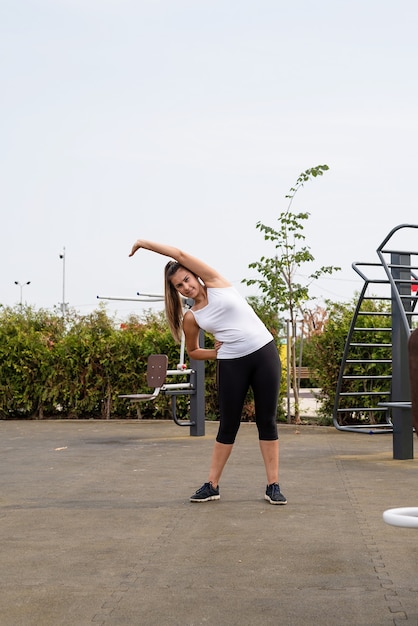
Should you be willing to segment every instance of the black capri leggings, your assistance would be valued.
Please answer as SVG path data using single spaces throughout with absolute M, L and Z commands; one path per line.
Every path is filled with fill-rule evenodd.
M 240 426 L 243 406 L 249 387 L 253 390 L 254 398 L 256 423 L 260 440 L 278 440 L 277 424 L 276 420 L 281 371 L 281 364 L 275 343 L 273 341 L 262 348 L 246 356 L 234 359 L 219 359 L 217 364 L 218 368 L 218 395 L 220 414 L 220 423 L 216 441 L 225 444 L 233 444 Z

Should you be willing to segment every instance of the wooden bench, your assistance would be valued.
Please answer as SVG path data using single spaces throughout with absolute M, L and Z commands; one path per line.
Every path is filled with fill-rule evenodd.
M 297 366 L 296 369 L 296 377 L 299 379 L 307 379 L 314 378 L 314 373 L 309 367 L 301 366 Z

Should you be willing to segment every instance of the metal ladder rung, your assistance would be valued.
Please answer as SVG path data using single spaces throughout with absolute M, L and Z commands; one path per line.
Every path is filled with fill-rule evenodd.
M 366 311 L 360 311 L 359 310 L 358 315 L 373 316 L 384 316 L 388 317 L 391 316 L 391 312 L 390 311 L 386 312 L 380 311 L 379 312 L 373 311 L 370 312 Z
M 393 427 L 391 423 L 387 422 L 388 423 L 374 423 L 358 424 L 358 423 L 350 425 L 341 425 L 339 430 L 346 431 L 357 432 L 361 432 L 361 430 L 366 430 L 370 432 L 368 433 L 381 431 L 384 433 L 393 433 Z
M 381 251 L 382 254 L 397 254 L 402 255 L 406 254 L 412 256 L 417 256 L 418 252 L 401 250 L 383 249 Z M 410 265 L 406 265 L 388 264 L 388 267 L 390 267 L 408 269 L 418 269 L 418 268 Z
M 385 260 L 387 267 L 393 268 L 410 270 L 414 270 L 418 269 L 418 266 L 414 265 L 404 264 L 389 263 Z M 404 252 L 406 251 L 399 253 L 402 254 L 406 254 L 411 257 L 416 256 L 418 259 L 418 252 Z
M 340 397 L 354 397 L 352 396 L 361 397 L 365 397 L 390 395 L 390 391 L 365 391 L 361 392 L 344 392 L 340 393 Z
M 353 408 L 339 408 L 337 412 L 340 413 L 345 413 L 349 412 L 353 413 L 360 412 L 386 412 L 388 408 L 378 407 L 355 407 L 357 408 L 351 407 Z
M 362 347 L 381 348 L 392 348 L 392 343 L 351 343 L 350 346 L 353 347 Z
M 352 330 L 356 331 L 375 332 L 373 331 L 380 332 L 391 332 L 393 328 L 389 327 L 380 328 L 370 327 L 356 327 Z
M 400 299 L 403 300 L 407 300 L 416 301 L 418 300 L 418 296 L 406 295 L 399 294 Z M 415 313 L 411 312 L 406 311 L 407 314 L 413 314 Z
M 343 378 L 345 380 L 391 380 L 393 376 L 389 375 L 369 375 L 371 376 L 365 375 L 344 375 Z
M 372 296 L 363 296 L 363 301 L 370 300 L 374 300 L 372 301 L 379 300 L 385 300 L 390 301 L 392 300 L 391 296 L 378 296 L 380 297 Z M 389 280 L 381 280 L 379 281 L 369 281 L 369 283 L 375 282 L 377 283 L 390 285 Z
M 372 359 L 374 360 L 368 359 L 348 359 L 347 358 L 346 363 L 361 364 L 391 364 L 393 360 L 389 359 Z

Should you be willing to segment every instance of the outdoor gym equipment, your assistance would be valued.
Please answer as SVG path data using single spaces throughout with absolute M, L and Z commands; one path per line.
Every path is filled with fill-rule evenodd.
M 147 385 L 153 389 L 153 393 L 129 394 L 118 395 L 122 398 L 127 399 L 134 403 L 140 403 L 146 401 L 154 401 L 160 393 L 171 397 L 172 418 L 177 425 L 183 427 L 190 427 L 190 436 L 205 436 L 205 409 L 204 386 L 204 362 L 191 360 L 191 367 L 186 369 L 180 364 L 176 370 L 167 369 L 168 360 L 167 355 L 149 355 L 147 363 Z M 177 408 L 176 403 L 177 397 L 183 395 L 190 396 L 190 420 L 179 420 L 177 416 Z M 167 376 L 186 376 L 186 381 L 174 383 L 167 381 Z
M 171 397 L 172 418 L 177 425 L 183 427 L 190 427 L 190 436 L 205 436 L 205 369 L 204 362 L 191 359 L 189 369 L 184 361 L 185 347 L 185 337 L 182 333 L 180 348 L 180 360 L 176 369 L 167 369 L 168 360 L 166 355 L 152 355 L 148 358 L 147 367 L 147 385 L 154 390 L 151 394 L 123 394 L 118 397 L 128 399 L 132 402 L 153 401 L 161 393 Z M 158 294 L 137 292 L 138 298 L 104 297 L 97 295 L 97 299 L 138 302 L 164 302 L 164 295 Z M 183 395 L 190 396 L 190 420 L 180 420 L 177 416 L 177 397 Z M 167 376 L 186 376 L 186 381 L 174 383 L 165 381 Z M 194 302 L 190 299 L 182 298 L 183 308 L 190 308 Z M 199 339 L 199 345 L 204 348 L 204 333 L 200 330 Z
M 377 249 L 379 263 L 353 263 L 353 268 L 364 282 L 348 333 L 338 378 L 333 415 L 334 426 L 340 430 L 372 434 L 393 433 L 393 459 L 413 459 L 413 437 L 408 359 L 408 342 L 417 312 L 418 250 L 405 241 L 409 236 L 415 244 L 418 225 L 402 224 L 392 230 Z M 381 303 L 390 302 L 390 307 L 381 306 L 371 311 L 367 307 L 367 300 Z M 379 294 L 369 293 L 370 287 L 384 291 Z M 380 326 L 369 321 L 373 320 L 381 321 Z M 369 328 L 364 324 L 365 319 L 369 322 Z M 379 340 L 373 340 L 378 334 Z

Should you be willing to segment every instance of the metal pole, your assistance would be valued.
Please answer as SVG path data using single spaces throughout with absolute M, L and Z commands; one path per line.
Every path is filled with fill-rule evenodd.
M 149 297 L 133 298 L 115 297 L 105 297 L 97 295 L 96 298 L 98 299 L 102 299 L 112 301 L 118 301 L 139 302 L 159 302 L 163 301 L 164 298 L 156 297 L 151 298 Z
M 178 365 L 179 369 L 185 367 L 184 361 L 185 349 L 185 336 L 183 332 L 182 332 L 180 348 L 180 360 Z
M 61 309 L 63 317 L 65 317 L 66 312 L 65 291 L 65 257 L 66 259 L 65 247 L 63 247 L 63 253 L 59 255 L 60 259 L 62 259 L 63 263 L 63 269 L 62 290 L 62 298 Z
M 190 419 L 194 424 L 190 428 L 190 436 L 205 436 L 205 364 L 203 360 L 196 360 L 190 359 L 190 366 L 195 372 L 195 393 L 190 396 Z M 199 346 L 204 348 L 204 335 L 203 331 L 200 331 L 199 336 Z
M 291 424 L 290 400 L 290 367 L 291 347 L 290 340 L 291 342 L 290 333 L 290 326 L 291 320 L 287 319 L 287 344 L 286 359 L 286 363 L 287 373 L 286 371 L 287 379 L 287 422 Z
M 408 340 L 402 319 L 402 312 L 399 307 L 397 298 L 392 293 L 392 385 L 391 400 L 395 402 L 406 401 L 410 399 L 409 371 L 408 366 Z M 398 460 L 413 459 L 413 439 L 412 416 L 411 410 L 393 407 L 392 412 L 393 434 L 393 458 Z M 405 266 L 402 268 L 392 267 L 391 271 L 394 279 L 400 281 L 395 284 L 400 295 L 410 295 L 411 291 L 410 283 L 401 281 L 411 281 L 411 272 L 409 268 L 411 264 L 410 254 L 401 254 L 395 252 L 391 253 L 391 266 Z M 403 298 L 402 303 L 406 313 L 411 312 L 411 302 Z M 410 325 L 410 315 L 408 321 Z
M 65 251 L 65 246 L 63 249 L 63 294 L 62 298 L 63 308 L 63 314 L 64 316 L 66 311 L 65 288 L 65 264 L 66 260 Z

